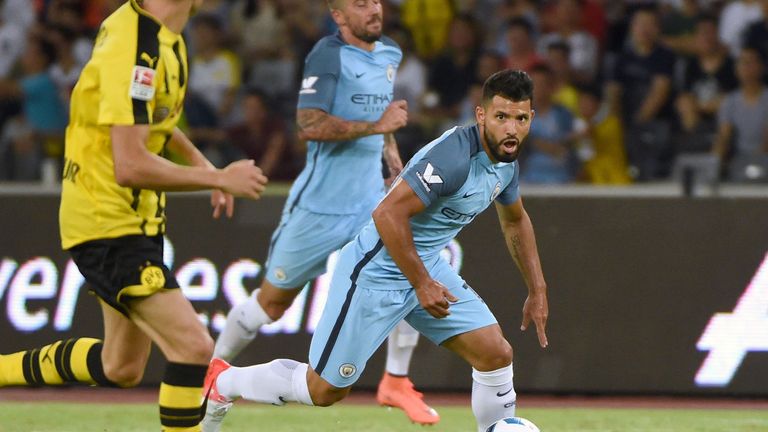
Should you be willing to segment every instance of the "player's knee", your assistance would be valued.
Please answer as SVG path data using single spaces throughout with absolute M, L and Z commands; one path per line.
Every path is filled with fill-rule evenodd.
M 330 406 L 340 401 L 346 397 L 349 392 L 349 388 L 339 389 L 335 389 L 329 388 L 317 391 L 311 393 L 311 397 L 313 402 L 315 406 L 326 407 Z
M 513 351 L 511 346 L 505 339 L 501 338 L 499 342 L 492 348 L 485 350 L 485 354 L 480 362 L 481 364 L 474 366 L 480 370 L 484 370 L 488 371 L 500 369 L 508 366 L 512 363 L 513 357 Z
M 202 331 L 197 334 L 187 345 L 188 350 L 187 355 L 189 362 L 195 364 L 206 364 L 211 360 L 214 349 L 214 341 L 208 333 L 207 331 Z
M 284 301 L 269 301 L 266 306 L 263 306 L 264 310 L 271 320 L 276 321 L 280 319 L 285 313 L 288 308 L 292 305 L 292 301 L 288 302 Z
M 125 363 L 107 363 L 103 364 L 103 371 L 106 378 L 117 386 L 123 388 L 128 388 L 137 386 L 142 381 L 144 373 L 145 363 L 138 361 L 132 361 Z
M 293 303 L 295 297 L 282 295 L 276 296 L 265 295 L 265 296 L 258 299 L 264 311 L 273 321 L 277 321 L 284 315 L 286 311 Z

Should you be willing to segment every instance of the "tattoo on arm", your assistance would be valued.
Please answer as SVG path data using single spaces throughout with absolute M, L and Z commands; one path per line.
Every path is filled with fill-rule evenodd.
M 303 140 L 324 141 L 344 141 L 375 134 L 375 123 L 367 122 L 347 121 L 318 109 L 302 109 L 297 112 L 297 125 L 299 138 Z
M 518 263 L 519 263 L 520 253 L 521 241 L 519 235 L 515 234 L 511 237 L 510 242 L 510 247 L 512 254 L 514 260 Z

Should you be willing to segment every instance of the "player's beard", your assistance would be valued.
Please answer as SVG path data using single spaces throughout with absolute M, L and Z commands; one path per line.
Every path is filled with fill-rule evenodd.
M 502 145 L 507 141 L 512 139 L 507 139 L 500 141 L 495 140 L 489 133 L 487 128 L 484 128 L 483 134 L 487 145 L 490 152 L 496 161 L 506 163 L 513 162 L 517 159 L 522 145 L 522 141 L 518 140 L 517 147 L 513 153 L 507 153 L 502 150 Z
M 373 43 L 377 41 L 381 38 L 383 25 L 383 21 L 381 17 L 376 17 L 358 29 L 354 29 L 353 32 L 354 36 L 363 41 L 367 43 Z M 377 31 L 368 31 L 367 26 L 377 21 L 382 23 L 381 28 Z

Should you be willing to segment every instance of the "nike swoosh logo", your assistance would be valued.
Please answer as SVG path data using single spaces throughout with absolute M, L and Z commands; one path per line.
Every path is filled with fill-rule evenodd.
M 510 388 L 508 391 L 501 393 L 503 392 L 497 392 L 497 397 L 502 397 L 510 393 L 513 389 L 514 388 Z
M 359 74 L 355 73 L 355 77 L 357 78 L 361 78 L 364 74 L 365 75 L 366 72 L 364 72 Z
M 463 195 L 463 198 L 467 198 L 471 196 L 476 194 L 477 192 L 470 193 L 468 192 Z

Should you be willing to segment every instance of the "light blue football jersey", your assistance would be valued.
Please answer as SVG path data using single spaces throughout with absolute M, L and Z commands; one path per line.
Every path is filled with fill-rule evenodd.
M 423 202 L 426 208 L 411 218 L 410 223 L 417 252 L 428 270 L 435 268 L 440 258 L 440 251 L 469 223 L 495 200 L 505 205 L 514 203 L 519 197 L 519 167 L 517 162 L 505 163 L 492 163 L 481 145 L 478 126 L 452 128 L 419 151 L 406 166 L 398 181 L 405 181 Z M 381 240 L 372 219 L 352 242 L 356 255 L 367 263 L 358 270 L 357 283 L 367 288 L 394 289 L 405 289 L 411 286 L 387 251 L 380 244 Z
M 393 89 L 396 72 L 402 58 L 402 52 L 395 42 L 385 36 L 375 43 L 373 51 L 369 52 L 346 43 L 338 33 L 320 40 L 306 58 L 298 104 L 298 109 L 320 109 L 343 120 L 377 122 L 393 99 Z M 382 135 L 372 135 L 345 142 L 308 142 L 306 165 L 292 186 L 286 205 L 286 210 L 297 206 L 315 213 L 344 215 L 370 211 L 384 194 L 381 159 L 384 141 Z

